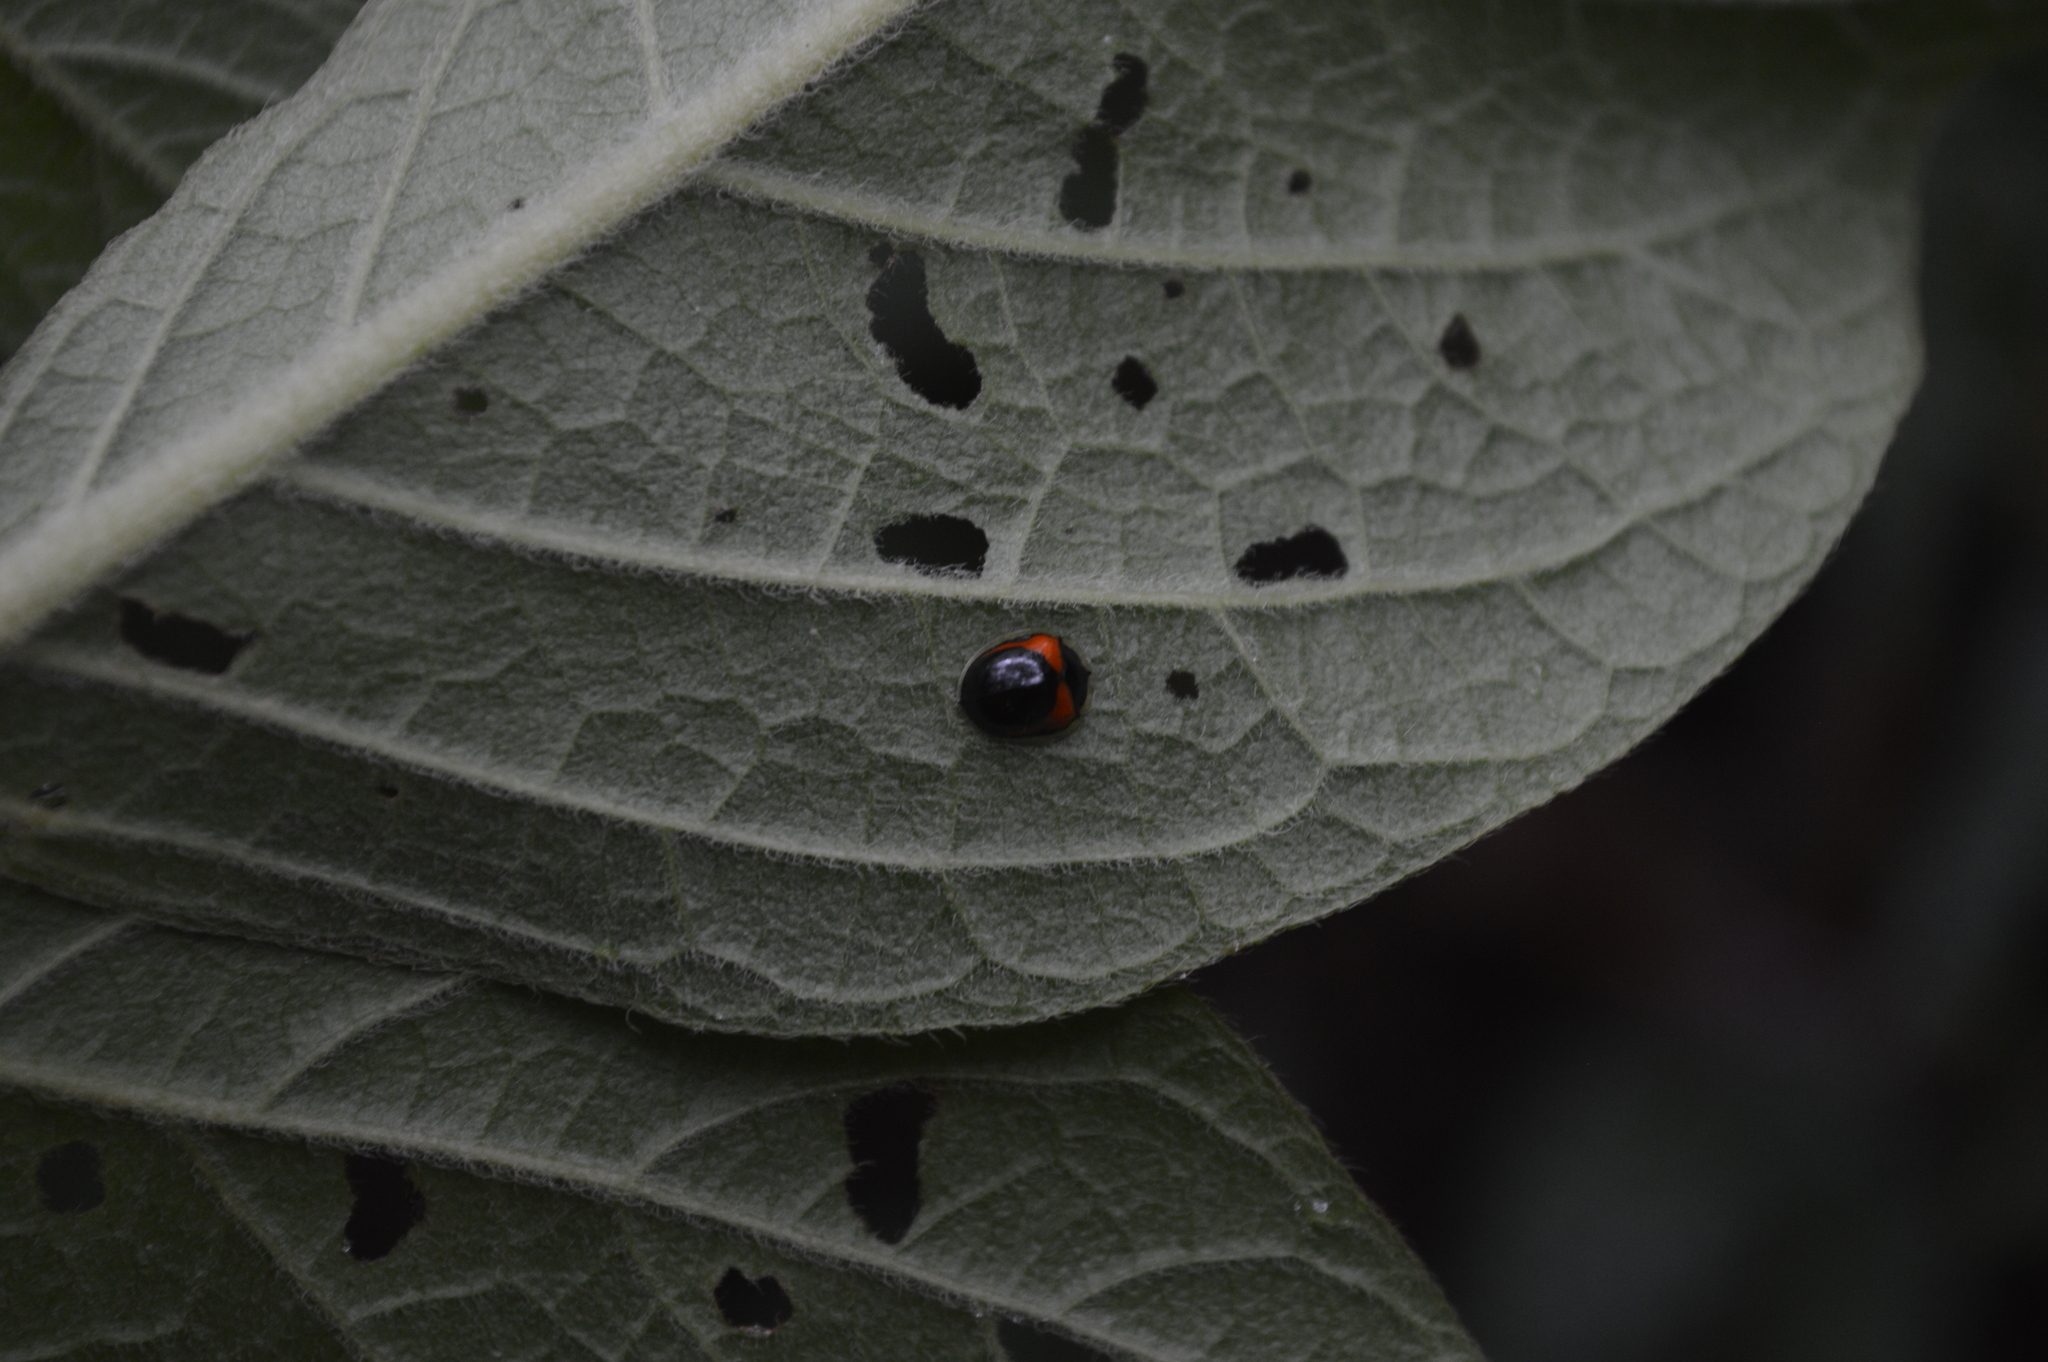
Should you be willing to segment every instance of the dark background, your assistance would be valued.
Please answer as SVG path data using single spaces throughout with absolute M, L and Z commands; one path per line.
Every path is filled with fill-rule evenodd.
M 2048 1360 L 2048 59 L 2006 69 L 1959 106 L 1929 171 L 1922 293 L 1930 375 L 1863 513 L 1813 587 L 1746 657 L 1647 745 L 1586 785 L 1370 903 L 1205 970 L 1198 985 L 1245 1033 L 1313 1113 L 1365 1190 L 1417 1246 L 1494 1362 L 1891 1359 Z

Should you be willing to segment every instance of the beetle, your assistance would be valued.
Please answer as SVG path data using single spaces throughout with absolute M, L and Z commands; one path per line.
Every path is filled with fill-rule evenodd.
M 982 651 L 968 666 L 959 683 L 959 705 L 968 719 L 988 735 L 1004 738 L 1048 737 L 1066 731 L 1083 713 L 1089 696 L 1090 671 L 1081 655 L 1060 637 L 1039 633 L 1004 640 Z

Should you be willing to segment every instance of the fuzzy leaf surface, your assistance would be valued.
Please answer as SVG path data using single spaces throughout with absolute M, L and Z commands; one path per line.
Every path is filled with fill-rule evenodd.
M 1443 0 L 1378 5 L 953 0 L 920 11 L 633 224 L 354 406 L 274 473 L 14 651 L 0 742 L 1 871 L 90 901 L 244 934 L 486 973 L 700 1025 L 771 1032 L 896 1031 L 1036 1019 L 1111 1000 L 1368 895 L 1578 781 L 1652 730 L 1751 641 L 1813 573 L 1867 486 L 1918 371 L 1909 282 L 1918 153 L 1948 91 L 2041 22 L 1956 4 L 1664 8 Z M 1038 630 L 1062 635 L 1094 668 L 1092 711 L 1057 743 L 1007 744 L 978 734 L 954 703 L 962 668 L 996 640 Z M 168 663 L 123 621 L 201 620 L 224 670 Z M 940 572 L 882 551 L 921 518 L 987 544 Z M 1109 165 L 1115 181 L 1105 226 L 1073 225 L 1106 201 L 1068 187 Z M 423 226 L 404 257 L 431 274 L 447 249 Z M 334 265 L 308 237 L 277 278 Z
M 1192 996 L 1168 992 L 1069 1023 L 900 1044 L 773 1041 L 693 1033 L 496 984 L 149 926 L 21 889 L 0 893 L 0 1134 L 0 1334 L 22 1356 L 86 1357 L 115 1342 L 150 1341 L 163 1356 L 552 1357 L 685 1358 L 753 1356 L 761 1344 L 725 1318 L 714 1292 L 729 1269 L 776 1280 L 794 1310 L 774 1332 L 778 1357 L 921 1359 L 1477 1359 L 1428 1276 L 1249 1052 Z M 852 1110 L 877 1093 L 927 1104 L 909 1143 L 911 1203 L 886 1242 L 853 1207 Z M 341 1147 L 401 1160 L 425 1211 L 370 1260 L 341 1251 L 355 1205 Z M 91 1145 L 101 1201 L 38 1195 L 37 1164 L 78 1141 Z M 106 1117 L 39 1105 L 23 1094 L 93 1107 Z

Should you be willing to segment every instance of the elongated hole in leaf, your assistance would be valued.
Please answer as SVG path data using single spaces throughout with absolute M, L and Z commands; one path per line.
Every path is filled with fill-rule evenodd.
M 716 512 L 712 518 L 716 524 L 731 524 L 736 523 L 739 513 L 737 508 L 729 507 Z
M 1480 344 L 1467 319 L 1461 314 L 1456 314 L 1448 323 L 1439 341 L 1438 350 L 1446 365 L 1457 370 L 1467 370 L 1475 367 L 1482 357 Z
M 847 1105 L 843 1120 L 853 1170 L 844 1182 L 849 1204 L 870 1232 L 886 1244 L 900 1243 L 921 1209 L 919 1154 L 923 1128 L 936 1112 L 936 1095 L 918 1083 L 902 1083 L 866 1094 Z
M 1121 53 L 1112 58 L 1112 67 L 1116 74 L 1105 88 L 1100 98 L 1094 123 L 1115 135 L 1126 133 L 1136 124 L 1144 112 L 1148 101 L 1148 66 L 1143 59 L 1133 54 Z
M 1165 681 L 1166 689 L 1178 699 L 1191 700 L 1198 698 L 1200 691 L 1198 680 L 1192 672 L 1182 669 L 1176 669 L 1168 674 Z
M 1142 361 L 1133 356 L 1126 356 L 1120 363 L 1112 376 L 1111 383 L 1114 390 L 1135 409 L 1141 410 L 1158 394 L 1159 386 Z
M 344 1171 L 355 1200 L 342 1234 L 342 1247 L 348 1255 L 360 1261 L 373 1261 L 387 1256 L 426 1215 L 426 1199 L 410 1179 L 403 1162 L 373 1155 L 351 1154 L 345 1157 Z
M 1105 227 L 1113 220 L 1117 198 L 1118 154 L 1114 134 L 1091 123 L 1076 134 L 1069 152 L 1078 168 L 1063 180 L 1058 205 L 1061 216 L 1073 227 L 1089 230 Z
M 728 1269 L 713 1289 L 714 1301 L 724 1321 L 734 1328 L 757 1334 L 768 1334 L 788 1322 L 794 1313 L 793 1302 L 774 1276 L 751 1278 L 734 1265 Z
M 46 1210 L 60 1214 L 80 1214 L 95 1209 L 103 1203 L 105 1195 L 99 1150 L 86 1141 L 75 1141 L 47 1150 L 38 1161 L 36 1179 L 41 1202 Z
M 480 415 L 489 409 L 489 395 L 482 388 L 470 387 L 462 387 L 454 390 L 452 396 L 452 405 L 457 412 L 466 415 Z
M 1011 1362 L 1113 1362 L 1110 1355 L 1078 1341 L 1043 1330 L 1023 1321 L 1003 1317 L 998 1320 L 996 1329 L 998 1343 Z
M 912 250 L 892 253 L 867 293 L 866 304 L 871 314 L 870 333 L 892 358 L 902 381 L 922 398 L 935 405 L 964 409 L 978 397 L 983 382 L 971 351 L 947 338 L 930 312 L 926 267 L 920 256 Z
M 911 517 L 884 527 L 873 537 L 877 553 L 885 561 L 906 563 L 923 572 L 979 576 L 984 569 L 989 546 L 987 535 L 969 519 L 942 514 Z
M 1239 579 L 1254 585 L 1268 585 L 1296 578 L 1339 578 L 1348 571 L 1348 561 L 1335 537 L 1320 527 L 1310 525 L 1295 534 L 1253 544 L 1237 560 L 1234 569 Z
M 1118 196 L 1119 152 L 1116 139 L 1136 124 L 1146 108 L 1148 69 L 1143 59 L 1128 53 L 1115 56 L 1111 62 L 1116 74 L 1103 91 L 1095 118 L 1076 133 L 1069 150 L 1077 168 L 1063 180 L 1058 202 L 1060 215 L 1074 227 L 1090 230 L 1106 226 L 1113 220 Z
M 249 634 L 231 634 L 207 622 L 174 613 L 159 613 L 138 599 L 120 598 L 119 634 L 123 641 L 143 656 L 175 667 L 217 675 L 225 672 L 239 653 L 254 637 Z

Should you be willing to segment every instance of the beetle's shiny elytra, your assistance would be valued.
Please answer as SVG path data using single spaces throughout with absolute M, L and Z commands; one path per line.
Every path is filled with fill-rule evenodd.
M 1000 642 L 974 658 L 960 681 L 959 700 L 963 712 L 982 731 L 996 737 L 1018 738 L 1054 735 L 1068 729 L 1086 708 L 1091 673 L 1080 655 L 1060 638 L 1047 634 L 1036 634 Z

